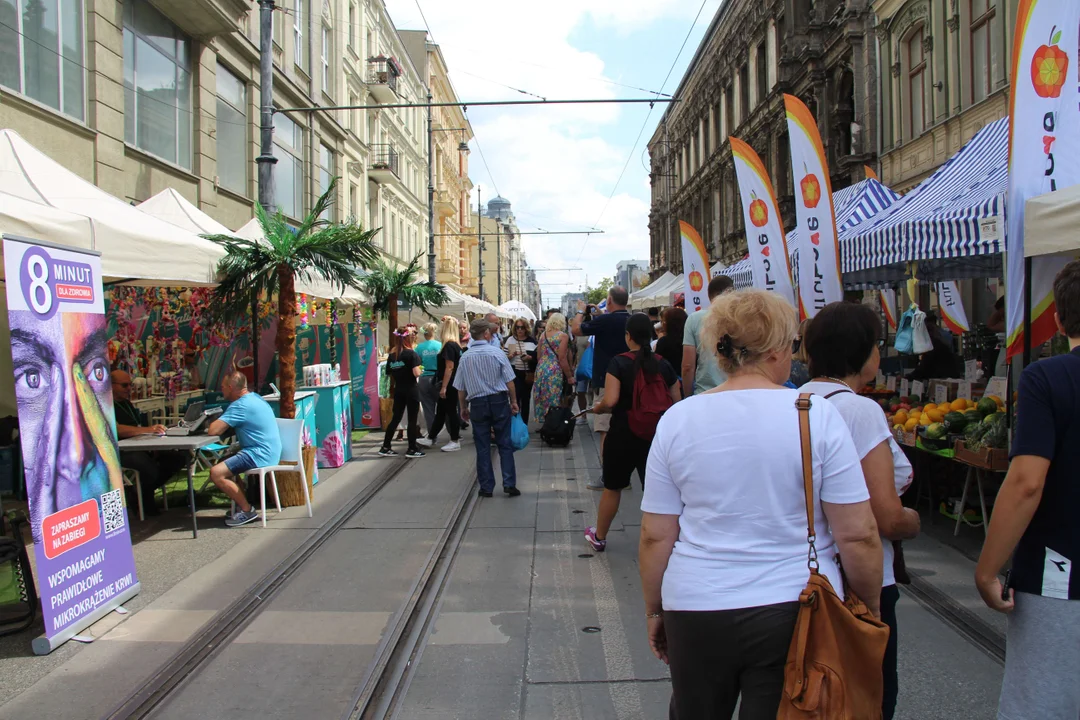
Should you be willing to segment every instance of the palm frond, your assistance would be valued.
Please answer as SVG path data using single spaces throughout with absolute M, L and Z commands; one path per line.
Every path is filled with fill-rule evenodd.
M 385 318 L 388 314 L 390 298 L 394 297 L 423 309 L 444 304 L 447 299 L 445 288 L 437 283 L 429 281 L 416 282 L 420 271 L 420 254 L 416 257 L 403 269 L 392 266 L 380 257 L 372 264 L 368 275 L 362 279 L 359 287 L 371 298 L 373 310 Z

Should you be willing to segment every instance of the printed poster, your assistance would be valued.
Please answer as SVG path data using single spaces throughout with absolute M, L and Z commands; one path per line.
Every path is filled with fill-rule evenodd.
M 139 592 L 129 530 L 115 423 L 107 343 L 100 255 L 4 235 L 4 259 L 15 388 L 37 573 L 46 635 L 34 641 L 34 651 L 44 655 Z
M 354 323 L 350 323 L 347 328 L 352 399 L 353 428 L 381 428 L 381 422 L 379 398 L 379 367 L 377 359 L 376 331 L 373 322 L 359 320 Z
M 705 308 L 709 303 L 707 292 L 707 285 L 710 279 L 710 271 L 708 254 L 699 234 L 690 224 L 679 220 L 683 265 L 683 272 L 685 280 L 685 310 L 689 315 Z

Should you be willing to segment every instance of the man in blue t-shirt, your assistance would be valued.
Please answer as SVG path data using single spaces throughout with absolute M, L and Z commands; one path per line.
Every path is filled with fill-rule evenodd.
M 1073 574 L 1073 564 L 1080 559 L 1080 482 L 1076 476 L 1080 463 L 1080 261 L 1072 261 L 1061 270 L 1054 282 L 1055 323 L 1069 339 L 1070 353 L 1042 360 L 1024 369 L 1019 384 L 1017 415 L 1009 471 L 999 492 L 975 577 L 978 590 L 989 607 L 1010 614 L 1007 632 L 1007 654 L 998 717 L 1004 720 L 1027 718 L 1080 718 L 1080 683 L 1075 675 L 1080 664 L 1080 572 Z M 1004 590 L 998 576 L 1012 554 L 1012 567 Z
M 222 392 L 230 405 L 220 417 L 212 422 L 208 430 L 209 435 L 224 435 L 230 428 L 234 430 L 242 450 L 210 468 L 210 480 L 236 504 L 238 509 L 232 516 L 226 519 L 226 525 L 233 527 L 244 525 L 259 518 L 259 514 L 248 502 L 243 491 L 234 480 L 250 469 L 278 465 L 281 457 L 281 444 L 275 416 L 268 403 L 256 394 L 248 392 L 246 376 L 239 372 L 231 372 L 226 375 L 222 382 Z

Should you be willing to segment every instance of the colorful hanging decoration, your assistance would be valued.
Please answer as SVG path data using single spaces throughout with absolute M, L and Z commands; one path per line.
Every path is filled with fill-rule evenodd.
M 308 299 L 306 293 L 300 293 L 297 303 L 297 310 L 300 320 L 300 327 L 303 329 L 308 327 L 309 316 Z

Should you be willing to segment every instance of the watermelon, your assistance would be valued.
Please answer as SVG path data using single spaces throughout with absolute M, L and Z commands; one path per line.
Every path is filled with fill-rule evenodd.
M 925 437 L 934 440 L 944 439 L 947 434 L 947 427 L 942 423 L 933 423 L 927 427 L 925 433 Z
M 993 425 L 1000 422 L 1004 425 L 1005 412 L 996 412 L 985 416 L 982 423 L 989 425 Z
M 968 410 L 964 413 L 968 423 L 971 424 L 978 424 L 982 422 L 983 416 L 977 409 Z
M 954 411 L 947 413 L 944 417 L 943 422 L 950 433 L 956 433 L 963 432 L 968 422 L 967 416 L 963 413 Z
M 996 402 L 992 398 L 984 397 L 979 400 L 976 406 L 976 408 L 983 417 L 989 416 L 998 412 L 998 407 Z

